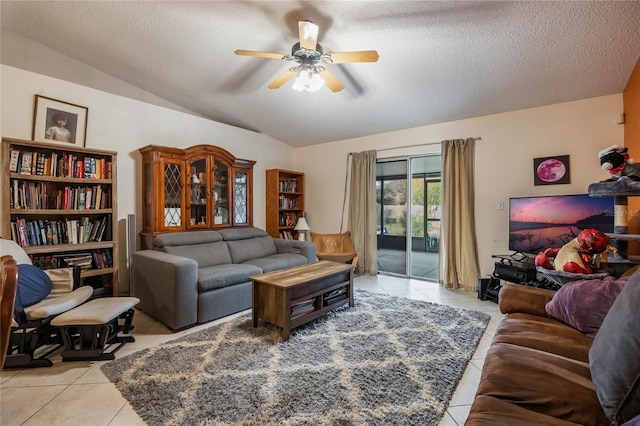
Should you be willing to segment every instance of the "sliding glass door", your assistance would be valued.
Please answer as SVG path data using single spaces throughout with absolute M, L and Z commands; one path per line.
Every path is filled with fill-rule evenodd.
M 441 159 L 440 155 L 430 155 L 382 160 L 378 160 L 377 174 L 378 218 L 378 268 L 379 272 L 438 281 L 438 258 L 440 235 L 440 195 Z

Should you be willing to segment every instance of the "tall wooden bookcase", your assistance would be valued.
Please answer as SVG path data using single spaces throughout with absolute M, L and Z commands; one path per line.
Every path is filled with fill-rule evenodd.
M 278 169 L 271 169 L 266 171 L 266 230 L 273 238 L 279 238 L 296 237 L 296 233 L 294 229 L 298 217 L 302 216 L 304 212 L 304 173 L 293 171 Z
M 115 152 L 77 147 L 72 144 L 44 143 L 7 138 L 3 138 L 1 147 L 0 194 L 0 237 L 13 240 L 23 247 L 36 266 L 47 269 L 76 265 L 81 267 L 81 279 L 95 287 L 94 295 L 118 295 L 118 255 L 116 166 L 118 157 Z

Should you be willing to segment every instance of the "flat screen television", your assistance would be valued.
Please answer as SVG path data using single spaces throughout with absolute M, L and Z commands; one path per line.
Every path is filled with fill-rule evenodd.
M 521 197 L 512 197 L 509 201 L 509 250 L 530 254 L 536 254 L 548 248 L 559 248 L 574 238 L 584 229 L 596 229 L 602 232 L 609 233 L 614 232 L 614 197 L 593 198 L 586 194 L 568 195 Z

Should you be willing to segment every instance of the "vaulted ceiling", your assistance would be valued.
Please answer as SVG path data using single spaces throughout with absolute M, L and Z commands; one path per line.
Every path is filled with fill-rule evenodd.
M 640 1 L 215 1 L 1 1 L 0 6 L 1 27 L 60 52 L 206 118 L 260 132 L 297 147 L 514 110 L 622 92 L 640 55 Z M 266 86 L 292 66 L 292 62 L 234 55 L 236 48 L 289 54 L 298 37 L 297 21 L 310 20 L 319 26 L 318 40 L 327 52 L 378 50 L 379 60 L 373 63 L 328 64 L 326 68 L 346 86 L 336 94 L 325 87 L 315 93 L 292 91 L 293 79 L 274 91 Z

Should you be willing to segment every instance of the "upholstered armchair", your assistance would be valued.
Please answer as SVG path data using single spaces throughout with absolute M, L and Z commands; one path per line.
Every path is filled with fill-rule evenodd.
M 321 260 L 327 260 L 342 263 L 350 263 L 355 266 L 357 265 L 358 257 L 359 256 L 350 238 L 350 233 L 349 231 L 339 234 L 319 234 L 312 231 L 310 233 L 312 242 L 316 245 L 316 255 Z

